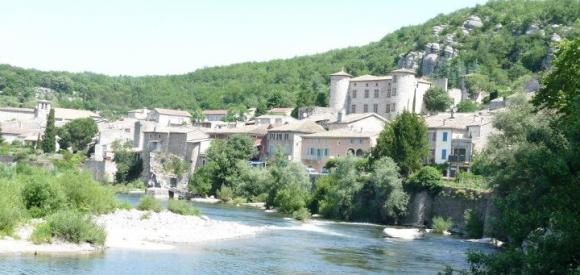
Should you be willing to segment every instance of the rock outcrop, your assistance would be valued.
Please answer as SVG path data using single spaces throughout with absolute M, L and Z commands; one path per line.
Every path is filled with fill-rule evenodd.
M 392 238 L 408 240 L 412 240 L 417 239 L 423 237 L 424 233 L 421 229 L 413 228 L 390 228 L 388 227 L 383 230 L 383 235 L 384 233 L 385 237 Z

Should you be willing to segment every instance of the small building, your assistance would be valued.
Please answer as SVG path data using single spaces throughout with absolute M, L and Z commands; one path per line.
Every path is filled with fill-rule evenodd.
M 426 162 L 432 164 L 448 164 L 446 176 L 451 177 L 455 177 L 460 171 L 469 171 L 471 164 L 474 151 L 480 150 L 486 145 L 488 137 L 494 130 L 492 124 L 494 112 L 479 112 L 475 113 L 456 113 L 451 115 L 448 113 L 441 113 L 437 115 L 424 117 L 428 128 L 428 138 L 430 145 L 430 153 Z
M 364 156 L 372 151 L 370 150 L 376 145 L 376 141 L 379 134 L 378 132 L 362 132 L 353 130 L 349 128 L 340 128 L 332 130 L 302 136 L 302 143 L 301 156 L 303 164 L 318 171 L 323 172 L 322 169 L 328 160 L 349 155 L 358 156 Z
M 344 115 L 343 113 L 339 113 L 335 121 L 328 122 L 328 129 L 330 130 L 344 128 L 348 128 L 356 131 L 363 132 L 381 132 L 387 122 L 385 118 L 375 113 L 361 113 Z
M 284 115 L 272 115 L 268 114 L 266 115 L 262 115 L 255 118 L 255 121 L 256 125 L 278 125 L 292 123 L 296 122 L 298 121 L 294 118 L 290 116 Z
M 191 114 L 187 111 L 167 109 L 157 108 L 153 108 L 150 113 L 148 120 L 154 121 L 163 126 L 180 125 L 187 125 L 191 123 Z
M 299 108 L 298 115 L 299 119 L 306 119 L 314 116 L 314 117 L 322 115 L 332 115 L 336 116 L 338 112 L 338 111 L 333 108 L 329 107 L 309 106 L 311 107 L 303 107 Z
M 130 118 L 140 120 L 147 120 L 147 119 L 149 116 L 150 110 L 146 108 L 140 108 L 142 109 L 137 109 L 128 111 L 127 116 L 127 118 Z
M 277 150 L 282 150 L 285 155 L 287 155 L 289 160 L 301 161 L 301 150 L 302 140 L 301 136 L 308 134 L 323 132 L 326 130 L 323 127 L 309 120 L 303 120 L 298 122 L 288 124 L 273 128 L 268 130 L 268 137 L 267 139 L 268 149 L 267 153 L 270 157 L 275 154 Z
M 101 117 L 96 113 L 91 111 L 65 108 L 52 108 L 50 102 L 45 100 L 39 100 L 35 108 L 24 108 L 4 107 L 0 107 L 0 121 L 30 121 L 32 120 L 40 122 L 43 126 L 46 125 L 46 120 L 51 109 L 54 109 L 55 113 L 55 125 L 59 127 L 74 119 L 85 118 L 91 118 L 97 121 L 101 121 Z
M 156 127 L 153 130 L 144 132 L 144 146 L 142 154 L 143 164 L 143 178 L 153 187 L 172 187 L 185 186 L 190 175 L 205 163 L 205 154 L 210 145 L 210 139 L 208 135 L 195 128 L 189 127 Z M 176 157 L 187 164 L 188 171 L 187 175 L 173 175 L 164 169 L 163 164 L 171 157 Z
M 202 112 L 205 118 L 204 121 L 214 122 L 212 121 L 224 121 L 227 114 L 228 113 L 227 110 L 205 110 Z
M 274 115 L 286 116 L 290 116 L 293 110 L 293 108 L 273 108 L 267 113 Z
M 201 129 L 212 139 L 226 139 L 232 136 L 237 135 L 244 135 L 248 136 L 254 140 L 256 148 L 260 155 L 255 158 L 257 159 L 261 159 L 267 155 L 267 138 L 266 138 L 268 130 L 274 126 L 271 125 L 248 125 L 244 126 L 231 128 Z

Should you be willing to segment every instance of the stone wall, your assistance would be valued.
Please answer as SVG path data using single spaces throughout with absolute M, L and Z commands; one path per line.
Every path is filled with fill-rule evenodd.
M 433 217 L 438 216 L 445 218 L 451 218 L 454 224 L 453 231 L 463 232 L 465 224 L 464 215 L 466 210 L 471 210 L 483 222 L 484 228 L 484 236 L 488 236 L 491 233 L 493 220 L 496 213 L 492 198 L 492 194 L 466 190 L 445 188 L 439 194 L 433 195 L 425 191 L 412 193 L 408 206 L 407 214 L 401 222 L 405 225 L 419 227 L 431 227 L 431 222 Z

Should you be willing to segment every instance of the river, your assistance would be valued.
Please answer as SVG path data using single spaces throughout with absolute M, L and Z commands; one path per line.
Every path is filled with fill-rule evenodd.
M 96 255 L 64 256 L 34 256 L 30 255 L 10 256 L 0 256 L 0 274 L 7 274 L 231 274 L 254 274 L 258 273 L 277 274 L 395 273 L 420 274 L 435 274 L 444 269 L 446 265 L 462 269 L 468 267 L 465 254 L 469 249 L 492 251 L 485 245 L 466 242 L 462 240 L 439 236 L 428 236 L 422 240 L 408 241 L 382 238 L 382 226 L 363 224 L 344 223 L 316 220 L 304 224 L 262 210 L 206 204 L 195 204 L 203 213 L 212 219 L 237 222 L 253 226 L 267 226 L 272 229 L 253 236 L 239 239 L 217 241 L 179 247 L 175 249 L 157 251 L 143 250 L 110 249 Z M 135 204 L 139 198 L 125 195 L 120 198 Z

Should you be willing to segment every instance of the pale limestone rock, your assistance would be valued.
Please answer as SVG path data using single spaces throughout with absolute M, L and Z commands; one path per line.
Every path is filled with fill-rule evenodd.
M 554 33 L 553 35 L 552 33 L 551 40 L 553 42 L 557 42 L 561 41 L 562 37 L 561 39 L 561 36 L 556 33 Z
M 481 19 L 478 16 L 472 15 L 465 21 L 464 20 L 464 25 L 465 29 L 469 30 L 483 27 L 483 23 Z
M 383 230 L 383 235 L 384 233 L 385 237 L 392 238 L 408 240 L 412 240 L 417 239 L 423 237 L 424 233 L 419 229 L 415 228 L 390 228 L 388 227 Z

